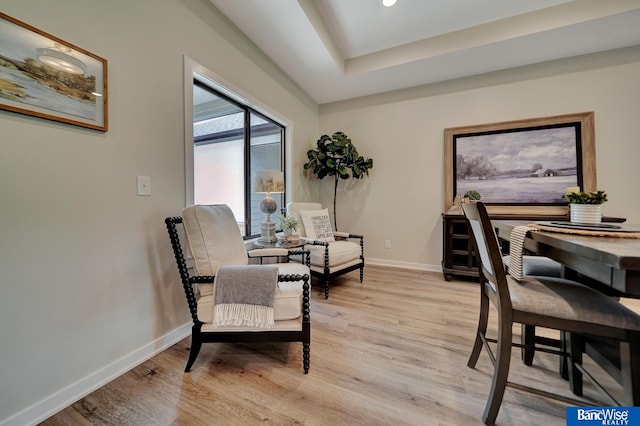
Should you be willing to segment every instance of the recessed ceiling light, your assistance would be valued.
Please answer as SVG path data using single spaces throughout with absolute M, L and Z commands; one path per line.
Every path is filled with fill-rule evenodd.
M 382 4 L 386 7 L 390 7 L 394 5 L 395 5 L 397 0 L 382 0 Z

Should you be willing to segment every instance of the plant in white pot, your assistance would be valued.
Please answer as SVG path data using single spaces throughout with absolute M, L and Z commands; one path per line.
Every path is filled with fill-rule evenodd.
M 589 224 L 600 223 L 602 218 L 602 204 L 607 201 L 607 194 L 603 191 L 598 190 L 593 192 L 568 192 L 562 197 L 570 203 L 570 221 L 574 223 L 585 223 Z
M 285 241 L 294 242 L 298 240 L 298 237 L 294 233 L 299 225 L 299 221 L 295 217 L 291 216 L 280 215 L 279 222 L 281 228 L 285 233 Z
M 481 199 L 481 194 L 477 191 L 472 189 L 465 192 L 463 198 L 465 201 L 480 201 Z

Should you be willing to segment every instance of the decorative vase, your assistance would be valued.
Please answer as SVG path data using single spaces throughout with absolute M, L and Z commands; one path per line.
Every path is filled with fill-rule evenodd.
M 602 208 L 601 204 L 570 204 L 570 222 L 575 223 L 596 224 L 601 222 L 602 216 Z

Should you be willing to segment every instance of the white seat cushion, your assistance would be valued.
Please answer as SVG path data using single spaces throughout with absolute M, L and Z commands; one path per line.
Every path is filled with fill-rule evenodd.
M 276 265 L 279 270 L 279 274 L 285 274 L 300 275 L 309 274 L 309 270 L 306 266 L 299 263 L 293 262 L 287 263 L 277 263 Z M 302 283 L 302 281 L 299 282 Z
M 329 243 L 329 268 L 360 259 L 361 251 L 360 245 L 351 241 L 335 241 Z M 325 247 L 318 245 L 309 245 L 309 244 L 304 247 L 310 250 L 310 259 L 311 265 L 321 266 L 325 266 Z
M 297 281 L 293 282 L 279 282 L 274 301 L 274 320 L 279 321 L 288 320 L 297 318 L 301 315 L 302 309 L 303 281 Z M 309 268 L 301 264 L 293 262 L 287 263 L 278 263 L 279 274 L 285 275 L 310 275 Z M 309 280 L 312 278 L 309 276 Z
M 202 325 L 201 332 L 236 332 L 240 331 L 247 332 L 264 332 L 265 328 L 257 327 L 241 326 L 243 327 L 234 326 L 214 327 L 213 324 L 207 323 Z M 302 330 L 302 317 L 291 320 L 285 320 L 275 321 L 273 328 L 269 329 L 269 331 L 298 331 Z
M 291 320 L 300 317 L 302 311 L 303 281 L 295 281 L 293 282 L 279 282 L 274 298 L 274 320 L 277 321 Z M 202 322 L 208 324 L 213 323 L 213 308 L 214 298 L 213 294 L 202 295 L 197 302 L 198 307 L 197 311 L 198 319 Z M 304 265 L 294 262 L 277 264 L 279 270 L 279 274 L 296 274 L 300 275 L 309 274 L 309 269 Z
M 344 263 L 329 268 L 329 275 L 340 271 L 352 266 L 357 265 L 361 266 L 363 262 L 360 258 L 349 262 Z M 324 266 L 316 265 L 311 265 L 310 269 L 320 274 L 324 274 Z

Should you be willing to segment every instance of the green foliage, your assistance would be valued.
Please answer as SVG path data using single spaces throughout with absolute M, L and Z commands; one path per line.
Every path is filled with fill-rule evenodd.
M 322 179 L 328 176 L 334 176 L 341 179 L 347 179 L 351 177 L 358 179 L 363 178 L 369 174 L 369 170 L 373 168 L 373 159 L 367 159 L 360 155 L 348 136 L 341 132 L 336 132 L 331 137 L 323 134 L 317 142 L 317 148 L 307 151 L 308 162 L 304 164 L 304 170 L 312 169 L 313 174 Z
M 464 197 L 470 199 L 468 200 L 479 201 L 481 198 L 481 196 L 479 192 L 475 190 L 468 190 L 464 195 Z
M 279 220 L 280 228 L 284 230 L 290 229 L 292 230 L 296 230 L 299 224 L 299 222 L 295 217 L 291 216 L 280 215 Z
M 334 197 L 333 204 L 334 222 L 337 231 L 336 208 L 337 188 L 339 179 L 348 179 L 350 178 L 361 179 L 369 175 L 369 170 L 373 169 L 373 160 L 360 155 L 349 137 L 341 131 L 335 133 L 331 136 L 323 135 L 318 139 L 316 148 L 307 151 L 307 157 L 309 161 L 304 164 L 304 170 L 310 170 L 319 179 L 323 179 L 326 177 L 334 176 Z
M 569 192 L 561 196 L 571 204 L 602 204 L 607 201 L 607 194 L 603 191 L 599 191 L 593 192 Z

